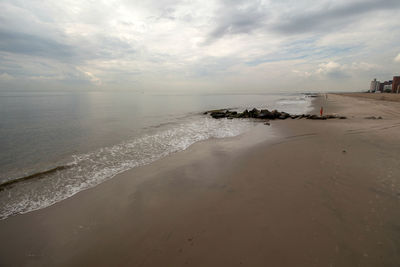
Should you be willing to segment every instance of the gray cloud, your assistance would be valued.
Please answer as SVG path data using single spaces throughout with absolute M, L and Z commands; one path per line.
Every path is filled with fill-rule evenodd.
M 136 50 L 128 43 L 114 37 L 101 35 L 90 38 L 91 39 L 81 38 L 73 41 L 69 40 L 70 44 L 63 42 L 61 38 L 50 39 L 44 36 L 27 34 L 26 33 L 8 32 L 0 29 L 0 52 L 4 52 L 45 58 L 73 64 L 79 64 L 87 60 L 96 59 L 111 59 L 124 56 L 127 57 L 136 54 Z
M 362 15 L 367 13 L 381 11 L 381 10 L 396 9 L 400 8 L 400 1 L 396 0 L 381 0 L 379 1 L 360 1 L 347 3 L 346 5 L 339 6 L 332 8 L 324 8 L 317 11 L 302 13 L 301 15 L 287 16 L 288 20 L 284 22 L 272 26 L 272 29 L 280 33 L 288 34 L 292 34 L 310 32 L 318 30 L 329 30 L 341 27 L 348 24 Z
M 60 43 L 54 40 L 45 38 L 37 35 L 32 35 L 23 33 L 9 32 L 0 29 L 0 51 L 19 54 L 23 54 L 33 56 L 49 57 L 53 58 L 62 59 L 73 57 L 75 54 L 73 47 L 65 44 Z
M 255 29 L 262 27 L 267 16 L 267 12 L 262 6 L 260 2 L 250 3 L 244 4 L 244 1 L 234 1 L 223 1 L 223 5 L 217 12 L 215 21 L 216 25 L 209 34 L 206 43 L 209 43 L 220 38 L 226 35 L 245 34 L 251 33 Z
M 215 19 L 215 25 L 208 35 L 208 37 L 205 43 L 208 44 L 227 35 L 244 34 L 248 34 L 260 29 L 266 32 L 270 31 L 282 34 L 288 35 L 318 31 L 324 33 L 339 28 L 346 27 L 351 23 L 359 19 L 365 18 L 364 14 L 387 10 L 400 9 L 400 1 L 396 0 L 364 1 L 350 1 L 343 5 L 329 6 L 331 5 L 324 5 L 320 8 L 312 11 L 300 10 L 292 10 L 285 12 L 286 3 L 281 4 L 279 10 L 274 10 L 274 15 L 278 14 L 273 21 L 268 21 L 269 10 L 258 1 L 252 3 L 244 4 L 245 2 L 241 0 L 224 0 L 220 9 L 218 9 Z
M 281 74 L 285 77 L 291 73 L 303 73 L 302 78 L 317 71 L 319 80 L 342 80 L 361 79 L 359 74 L 367 71 L 321 64 L 334 61 L 343 66 L 350 66 L 352 62 L 372 63 L 383 66 L 382 71 L 391 72 L 399 63 L 393 59 L 399 52 L 399 21 L 394 16 L 400 7 L 400 0 L 279 0 L 216 0 L 212 1 L 190 0 L 165 0 L 133 1 L 123 0 L 99 2 L 88 1 L 78 2 L 43 0 L 39 3 L 20 0 L 0 0 L 0 9 L 6 10 L 0 14 L 0 77 L 3 82 L 15 83 L 19 80 L 26 81 L 27 86 L 37 81 L 43 85 L 51 82 L 63 85 L 71 83 L 101 86 L 130 86 L 131 82 L 139 81 L 146 84 L 155 79 L 160 85 L 165 79 L 169 79 L 167 87 L 171 88 L 178 84 L 190 84 L 188 88 L 200 81 L 225 82 L 231 75 L 234 87 L 238 78 L 244 81 L 256 80 L 260 85 L 275 80 L 279 87 L 281 82 L 277 77 Z M 223 84 L 214 84 L 215 88 L 223 87 Z M 369 42 L 373 38 L 377 41 Z

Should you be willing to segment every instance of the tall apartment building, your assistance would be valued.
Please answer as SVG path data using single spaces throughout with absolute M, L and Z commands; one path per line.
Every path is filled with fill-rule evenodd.
M 392 93 L 400 93 L 400 76 L 395 76 L 393 77 L 392 88 Z
M 371 80 L 370 87 L 370 92 L 374 92 L 378 90 L 379 90 L 380 82 L 375 79 L 372 81 Z

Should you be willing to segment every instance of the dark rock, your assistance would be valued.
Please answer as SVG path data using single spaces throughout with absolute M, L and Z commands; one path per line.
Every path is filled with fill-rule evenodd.
M 284 115 L 280 115 L 278 118 L 278 119 L 283 120 L 285 120 L 287 117 Z
M 253 118 L 257 118 L 259 116 L 260 112 L 258 109 L 254 108 L 250 111 L 249 112 L 249 117 Z
M 252 113 L 260 113 L 260 111 L 258 109 L 254 108 L 249 112 Z
M 214 118 L 215 119 L 225 118 L 226 117 L 226 113 L 222 112 L 213 112 L 209 114 L 211 115 L 210 116 Z
M 235 111 L 231 111 L 227 109 L 214 110 L 205 112 L 202 114 L 210 114 L 210 116 L 216 119 L 225 118 L 229 119 L 238 118 L 252 118 L 268 120 L 273 120 L 277 119 L 284 120 L 288 118 L 295 119 L 300 119 L 304 118 L 314 120 L 340 119 L 346 119 L 346 116 L 331 115 L 327 115 L 321 116 L 308 114 L 292 115 L 286 112 L 280 112 L 276 110 L 270 111 L 267 109 L 259 110 L 255 108 L 249 111 L 246 108 L 242 113 Z M 369 119 L 382 119 L 382 117 L 377 118 L 373 116 L 374 117 L 366 117 Z
M 271 113 L 271 119 L 275 119 L 280 117 L 281 115 L 281 113 L 276 110 L 273 110 Z
M 281 112 L 281 116 L 285 117 L 285 119 L 290 117 L 290 114 L 289 114 L 285 112 Z
M 267 110 L 261 110 L 257 117 L 257 118 L 264 119 L 270 119 L 271 117 L 271 112 Z
M 245 118 L 249 118 L 249 112 L 247 109 L 241 114 L 242 116 L 240 117 Z
M 306 119 L 317 120 L 325 120 L 328 118 L 325 116 L 312 115 L 310 116 Z
M 231 119 L 237 117 L 237 113 L 236 111 L 232 111 L 226 110 L 225 113 L 225 117 L 228 117 L 226 118 Z
M 382 117 L 381 116 L 377 117 L 373 116 L 368 116 L 370 117 L 365 117 L 365 119 L 370 119 L 374 120 L 378 119 L 382 119 Z
M 264 125 L 266 125 L 270 126 L 270 123 L 269 122 L 265 122 Z
M 259 113 L 256 118 L 261 119 L 270 119 L 271 118 L 270 114 L 263 113 Z
M 339 119 L 346 119 L 348 118 L 344 116 L 340 116 Z
M 229 112 L 231 111 L 227 112 L 226 111 L 226 116 L 230 119 L 234 118 L 238 118 L 239 116 L 239 114 L 235 111 Z

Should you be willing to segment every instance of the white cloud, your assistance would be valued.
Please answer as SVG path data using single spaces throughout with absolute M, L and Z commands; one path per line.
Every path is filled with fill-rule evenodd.
M 339 63 L 332 61 L 328 61 L 330 62 L 324 63 L 319 64 L 319 68 L 317 69 L 316 73 L 321 74 L 326 74 L 334 72 L 341 71 L 343 70 L 343 68 Z
M 348 67 L 352 70 L 357 71 L 368 71 L 381 68 L 378 65 L 370 63 L 362 62 L 354 62 Z
M 292 71 L 295 75 L 302 78 L 306 78 L 321 80 L 327 80 L 331 81 L 338 80 L 348 80 L 354 77 L 361 77 L 365 80 L 364 76 L 368 78 L 370 74 L 375 73 L 378 71 L 382 71 L 381 67 L 375 64 L 364 62 L 354 62 L 350 64 L 336 62 L 336 61 L 331 60 L 329 61 L 321 62 L 315 67 L 308 67 L 304 70 L 300 70 L 296 69 Z

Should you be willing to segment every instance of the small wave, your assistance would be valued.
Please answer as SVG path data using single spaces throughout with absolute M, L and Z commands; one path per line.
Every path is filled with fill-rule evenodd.
M 256 123 L 244 120 L 216 120 L 201 116 L 187 122 L 176 125 L 166 125 L 167 129 L 161 129 L 157 133 L 143 136 L 117 144 L 113 146 L 100 148 L 92 152 L 73 156 L 73 161 L 65 166 L 59 166 L 46 171 L 37 173 L 3 183 L 0 192 L 0 220 L 12 215 L 24 213 L 50 206 L 81 191 L 95 186 L 107 180 L 124 171 L 153 162 L 170 154 L 184 150 L 194 143 L 211 138 L 219 138 L 236 136 L 246 131 Z
M 311 101 L 307 96 L 303 95 L 297 95 L 299 96 L 294 96 L 286 98 L 282 98 L 276 101 L 277 106 L 278 110 L 283 110 L 289 113 L 293 113 L 297 114 L 306 113 L 310 111 L 311 103 Z
M 64 166 L 59 166 L 43 171 L 35 173 L 22 177 L 8 180 L 8 181 L 1 183 L 0 184 L 0 191 L 4 190 L 18 183 L 34 179 L 39 179 L 43 178 L 47 175 L 49 175 L 55 172 L 67 169 L 68 168 L 73 167 L 70 165 L 62 165 Z
M 283 105 L 296 105 L 304 103 L 308 103 L 308 101 L 306 99 L 302 98 L 297 98 L 295 99 L 281 99 L 277 101 L 278 104 Z

